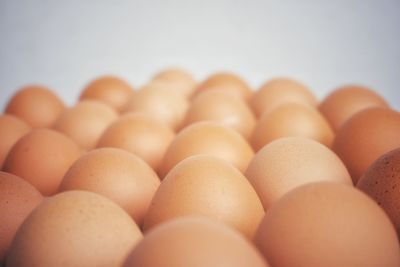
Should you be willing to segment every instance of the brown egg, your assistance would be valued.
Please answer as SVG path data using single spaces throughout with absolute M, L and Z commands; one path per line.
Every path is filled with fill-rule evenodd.
M 113 108 L 117 111 L 121 111 L 124 107 L 128 98 L 133 91 L 133 88 L 125 81 L 120 78 L 113 76 L 102 76 L 92 81 L 85 87 L 80 96 L 80 100 L 87 99 L 97 100 L 105 103 Z
M 79 158 L 70 168 L 64 177 L 60 187 L 60 191 L 73 190 L 85 190 L 97 193 L 107 197 L 119 205 L 140 225 L 154 194 L 160 183 L 158 176 L 142 159 L 132 154 L 121 149 L 111 148 L 100 148 L 91 151 Z
M 146 235 L 130 254 L 124 266 L 125 267 L 164 267 L 168 266 L 181 267 L 195 266 L 200 267 L 222 266 L 237 267 L 249 266 L 254 267 L 267 267 L 268 265 L 263 259 L 255 247 L 237 232 L 221 224 L 204 218 L 196 217 L 185 217 L 166 222 L 155 228 Z
M 350 266 L 354 267 L 377 266 L 384 266 L 391 267 L 400 266 L 400 249 L 395 230 L 389 219 L 380 207 L 364 194 L 355 188 L 338 183 L 324 182 L 319 182 L 302 186 L 291 191 L 275 203 L 266 215 L 261 223 L 255 239 L 255 243 L 273 267 L 337 267 Z
M 4 167 L 4 171 L 14 174 L 26 180 L 38 189 L 42 194 L 46 196 L 55 194 L 65 173 L 75 160 L 79 157 L 81 152 L 78 146 L 72 140 L 60 133 L 49 129 L 37 129 L 30 132 L 17 141 L 17 143 L 13 146 L 6 159 Z
M 21 88 L 16 94 L 14 94 L 6 106 L 5 113 L 17 116 L 34 128 L 50 127 L 63 111 L 65 107 L 62 101 L 49 89 L 45 87 L 36 85 L 32 85 Z
M 245 103 L 236 97 L 220 92 L 223 90 L 206 90 L 203 92 L 198 94 L 193 100 L 187 113 L 183 124 L 186 126 L 195 122 L 204 121 L 214 121 L 226 126 L 230 127 L 243 135 L 244 138 L 248 138 L 252 132 L 256 122 L 251 110 Z
M 124 109 L 125 112 L 139 112 L 147 114 L 152 116 L 156 118 L 170 126 L 174 130 L 178 128 L 181 124 L 188 108 L 189 104 L 188 100 L 183 96 L 174 92 L 168 91 L 164 89 L 149 87 L 145 86 L 130 97 Z
M 57 266 L 70 267 L 74 266 L 97 267 L 120 267 L 137 242 L 141 239 L 142 235 L 138 227 L 128 214 L 117 205 L 106 198 L 94 193 L 82 191 L 69 191 L 57 195 L 46 200 L 31 213 L 20 227 L 11 246 L 7 259 L 7 266 L 19 267 L 28 266 L 52 267 Z
M 391 219 L 397 230 L 398 236 L 400 236 L 400 193 L 399 189 L 400 183 L 400 148 L 396 149 L 384 154 L 375 161 L 360 178 L 356 187 L 363 191 L 371 197 L 384 209 Z
M 11 115 L 5 114 L 0 116 L 0 170 L 2 169 L 6 157 L 14 144 L 24 135 L 29 132 L 30 128 L 26 123 L 17 117 Z
M 172 129 L 158 120 L 148 115 L 132 113 L 122 117 L 109 126 L 102 135 L 98 143 L 98 147 L 114 147 L 123 149 L 132 153 L 138 156 L 147 162 L 154 170 L 158 170 L 165 152 L 175 135 Z
M 196 82 L 193 76 L 188 72 L 182 69 L 176 68 L 168 68 L 156 74 L 147 86 L 165 89 L 172 91 L 188 98 L 192 95 L 196 87 Z
M 344 86 L 337 89 L 327 96 L 322 102 L 319 107 L 320 111 L 326 118 L 332 127 L 334 131 L 338 131 L 345 121 L 358 112 L 364 109 L 371 107 L 388 107 L 388 105 L 384 99 L 373 91 L 365 87 L 356 85 L 350 85 L 348 86 Z
M 254 153 L 247 141 L 238 133 L 231 129 L 214 122 L 199 122 L 191 125 L 179 132 L 166 151 L 160 172 L 160 177 L 163 177 L 178 163 L 189 156 L 202 154 L 215 156 L 225 160 L 230 163 L 242 172 L 246 169 Z
M 251 100 L 251 105 L 257 117 L 260 117 L 262 114 L 272 110 L 279 106 L 279 105 L 292 102 L 306 104 L 312 106 L 317 106 L 317 101 L 315 97 L 307 87 L 299 82 L 291 79 L 285 78 L 276 78 L 267 82 L 256 92 L 254 94 Z
M 5 256 L 17 230 L 21 224 L 32 210 L 42 201 L 43 197 L 31 184 L 16 176 L 5 172 L 0 172 L 0 238 L 0 264 L 5 261 Z
M 107 105 L 101 102 L 92 100 L 85 100 L 77 103 L 75 106 L 64 111 L 62 115 L 58 119 L 53 126 L 54 129 L 68 136 L 84 149 L 90 149 L 96 146 L 98 140 L 103 132 L 112 122 L 118 118 L 116 111 Z
M 153 199 L 150 207 L 144 219 L 144 230 L 146 231 L 158 224 L 176 217 L 191 215 L 200 215 L 215 219 L 224 223 L 238 230 L 248 237 L 252 238 L 264 213 L 261 202 L 253 188 L 244 175 L 231 165 L 225 161 L 212 156 L 204 155 L 197 155 L 185 159 L 176 165 L 163 180 Z
M 345 164 L 350 173 L 355 184 L 368 167 L 380 156 L 396 148 L 400 147 L 400 113 L 386 108 L 369 108 L 359 112 L 350 118 L 341 128 L 337 134 L 333 145 L 333 149 L 339 156 Z
M 337 155 L 328 148 L 321 144 L 311 139 L 299 137 L 288 137 L 275 140 L 264 147 L 254 156 L 247 169 L 245 175 L 253 186 L 261 199 L 264 209 L 268 210 L 273 202 L 277 200 L 290 190 L 304 184 L 317 181 L 328 181 L 339 182 L 352 185 L 352 180 L 346 168 Z
M 308 105 L 297 103 L 286 103 L 288 104 L 283 104 L 271 111 L 264 114 L 258 122 L 251 137 L 253 148 L 257 151 L 270 142 L 276 139 L 283 137 L 297 136 L 298 137 L 306 137 L 317 141 L 329 147 L 332 143 L 334 138 L 334 134 L 326 119 L 314 108 Z

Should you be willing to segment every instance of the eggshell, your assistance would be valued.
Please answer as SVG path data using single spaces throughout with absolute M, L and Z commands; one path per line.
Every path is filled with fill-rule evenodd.
M 60 186 L 60 191 L 73 190 L 85 190 L 97 193 L 107 197 L 119 205 L 140 225 L 154 194 L 160 183 L 158 176 L 142 159 L 132 154 L 121 149 L 111 148 L 100 148 L 91 151 L 81 157 L 73 164 L 65 175 Z
M 261 203 L 256 193 L 246 178 L 242 173 L 225 161 L 212 156 L 202 155 L 197 155 L 185 159 L 174 167 L 163 180 L 152 201 L 149 209 L 144 221 L 144 230 L 146 231 L 152 227 L 164 221 L 177 217 L 188 215 L 203 215 L 220 221 L 238 230 L 248 237 L 252 238 L 264 213 Z
M 196 82 L 193 76 L 188 72 L 182 69 L 178 68 L 168 68 L 156 74 L 149 83 L 148 86 L 155 88 L 165 89 L 170 92 L 174 92 L 183 96 L 187 98 L 190 98 L 194 91 L 196 87 Z
M 150 231 L 135 248 L 128 257 L 124 267 L 162 267 L 169 266 L 180 267 L 195 266 L 200 267 L 219 266 L 240 267 L 244 266 L 261 267 L 267 267 L 268 265 L 252 244 L 235 231 L 225 226 L 210 220 L 204 218 L 192 217 L 186 217 L 177 219 L 164 223 Z
M 7 259 L 7 266 L 19 267 L 28 266 L 52 267 L 57 266 L 70 267 L 74 266 L 99 267 L 118 267 L 122 265 L 128 254 L 134 246 L 142 237 L 140 230 L 128 214 L 110 200 L 97 194 L 83 191 L 68 191 L 49 198 L 36 208 L 27 218 L 19 229 L 11 246 Z
M 22 88 L 14 94 L 8 103 L 5 109 L 5 113 L 17 116 L 34 128 L 50 127 L 63 111 L 65 107 L 62 101 L 49 89 L 43 86 L 35 85 L 31 85 Z
M 326 120 L 318 111 L 318 110 L 308 105 L 297 103 L 286 103 L 288 104 L 283 104 L 271 111 L 264 114 L 258 122 L 251 137 L 253 148 L 257 151 L 270 142 L 276 139 L 283 137 L 297 136 L 298 137 L 306 137 L 317 141 L 329 147 L 332 143 L 334 138 L 334 134 L 330 126 Z
M 13 146 L 6 159 L 4 167 L 4 171 L 17 175 L 30 183 L 38 189 L 42 194 L 46 196 L 55 194 L 65 173 L 75 160 L 80 156 L 81 152 L 79 148 L 72 140 L 60 133 L 49 129 L 35 129 L 30 132 L 17 141 L 17 143 Z
M 273 202 L 277 200 L 290 190 L 307 183 L 318 181 L 332 181 L 352 185 L 351 177 L 346 168 L 337 155 L 325 146 L 311 139 L 299 137 L 288 137 L 275 140 L 264 147 L 253 157 L 245 173 L 245 175 L 253 186 L 261 199 L 264 209 L 268 210 Z
M 5 172 L 0 172 L 0 238 L 0 265 L 5 259 L 6 254 L 17 230 L 21 224 L 32 210 L 42 201 L 43 197 L 31 184 L 16 176 Z
M 339 88 L 335 90 L 325 98 L 319 106 L 320 111 L 325 117 L 328 121 L 332 127 L 334 131 L 338 131 L 345 121 L 358 112 L 364 109 L 371 107 L 388 107 L 387 102 L 380 96 L 376 93 L 370 89 L 362 86 L 356 85 L 347 85 Z
M 350 118 L 341 128 L 337 134 L 333 145 L 333 149 L 339 156 L 345 164 L 355 184 L 368 167 L 380 156 L 396 148 L 400 147 L 400 113 L 390 109 L 376 107 L 369 108 L 359 112 Z
M 324 182 L 319 182 L 302 186 L 292 190 L 275 203 L 265 216 L 256 235 L 255 243 L 273 267 L 337 267 L 350 266 L 354 267 L 377 266 L 384 266 L 391 267 L 400 266 L 400 249 L 395 230 L 387 216 L 379 206 L 367 196 L 355 188 L 338 183 Z

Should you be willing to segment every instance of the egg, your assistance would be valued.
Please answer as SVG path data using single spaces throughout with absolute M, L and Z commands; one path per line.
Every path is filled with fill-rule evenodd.
M 400 235 L 400 193 L 399 189 L 400 183 L 400 148 L 398 148 L 380 156 L 366 171 L 359 180 L 356 187 L 358 188 L 367 194 L 377 202 L 386 212 L 392 221 L 397 231 L 399 237 Z
M 183 96 L 187 98 L 190 98 L 194 91 L 196 87 L 196 81 L 192 75 L 188 72 L 182 69 L 178 68 L 168 68 L 159 72 L 155 75 L 153 77 L 147 86 L 154 87 L 163 89 L 167 89 L 167 91 L 174 92 Z
M 49 198 L 37 207 L 27 218 L 18 230 L 10 248 L 6 262 L 8 266 L 18 267 L 27 266 L 53 267 L 57 266 L 70 267 L 74 266 L 99 267 L 120 267 L 137 242 L 143 237 L 136 224 L 124 210 L 110 200 L 97 194 L 83 191 L 68 191 Z
M 169 221 L 156 227 L 147 234 L 144 237 L 129 255 L 123 267 L 162 267 L 169 266 L 180 267 L 195 266 L 199 267 L 220 266 L 240 267 L 244 266 L 261 267 L 267 267 L 268 265 L 254 246 L 237 232 L 219 223 L 203 218 L 190 216 Z
M 46 87 L 37 85 L 30 85 L 22 88 L 15 93 L 9 101 L 5 109 L 5 113 L 18 117 L 34 128 L 50 127 L 63 111 L 65 107 L 62 101 L 51 90 Z
M 291 103 L 283 104 L 271 111 L 264 114 L 258 122 L 253 132 L 251 140 L 254 149 L 257 151 L 267 144 L 276 139 L 283 137 L 297 136 L 298 137 L 306 137 L 317 141 L 329 147 L 332 143 L 334 138 L 334 133 L 326 119 L 318 112 L 318 110 L 308 105 L 293 102 Z
M 253 157 L 245 173 L 245 175 L 253 186 L 261 199 L 264 209 L 268 210 L 272 204 L 286 193 L 297 187 L 311 182 L 320 181 L 332 181 L 352 185 L 352 180 L 345 166 L 336 154 L 325 146 L 311 139 L 299 137 L 288 137 L 275 140 L 264 147 Z
M 373 107 L 375 108 L 369 108 L 359 112 L 350 118 L 341 128 L 338 132 L 334 141 L 333 149 L 339 156 L 345 164 L 349 171 L 355 184 L 368 167 L 380 156 L 387 152 L 396 148 L 400 147 L 400 139 L 398 138 L 400 133 L 400 114 L 396 111 L 385 108 Z
M 247 166 L 254 154 L 252 148 L 240 134 L 231 129 L 214 122 L 197 122 L 185 128 L 179 132 L 169 146 L 165 153 L 161 168 L 160 169 L 160 177 L 164 177 L 177 163 L 190 156 L 202 154 L 215 156 L 225 160 L 243 172 L 247 167 Z
M 142 159 L 124 150 L 115 148 L 99 148 L 91 151 L 84 155 L 74 162 L 65 175 L 60 186 L 60 191 L 73 190 L 85 190 L 97 193 L 107 197 L 120 205 L 140 226 L 152 198 L 160 183 L 158 176 Z
M 370 89 L 363 86 L 357 85 L 348 85 L 339 88 L 335 90 L 324 99 L 319 106 L 319 109 L 331 125 L 333 130 L 337 132 L 344 123 L 348 119 L 355 114 L 360 111 L 367 108 L 372 107 L 388 107 L 387 102 L 380 96 L 376 93 Z
M 318 182 L 301 186 L 289 192 L 276 202 L 266 214 L 258 229 L 254 242 L 272 266 L 277 267 L 318 267 L 322 266 L 329 267 L 337 267 L 350 266 L 354 267 L 377 266 L 384 266 L 391 267 L 400 266 L 400 249 L 396 233 L 388 217 L 378 205 L 366 195 L 354 188 L 340 183 L 324 182 Z
M 30 183 L 38 189 L 43 195 L 48 196 L 57 193 L 58 188 L 65 173 L 75 160 L 80 156 L 81 152 L 80 148 L 70 139 L 64 135 L 53 130 L 47 129 L 35 129 L 25 135 L 16 142 L 7 156 L 3 170 L 7 172 L 12 173 L 22 178 Z
M 306 86 L 299 82 L 295 80 L 287 78 L 276 78 L 266 82 L 257 92 L 256 91 L 251 99 L 250 104 L 253 110 L 257 117 L 261 117 L 263 113 L 265 113 L 274 109 L 280 105 L 283 104 L 295 102 L 296 103 L 300 103 L 312 106 L 316 106 L 317 102 L 316 98 Z
M 30 127 L 23 121 L 17 117 L 11 115 L 5 114 L 0 116 L 0 170 L 2 169 L 6 157 L 14 144 L 25 134 L 30 131 Z
M 80 100 L 88 99 L 97 100 L 102 102 L 108 105 L 120 113 L 126 104 L 126 102 L 130 95 L 133 91 L 133 87 L 121 78 L 114 76 L 109 75 L 105 75 L 97 78 L 90 82 L 83 90 L 80 96 Z
M 225 161 L 212 156 L 204 155 L 197 155 L 185 159 L 175 166 L 164 179 L 153 198 L 149 209 L 144 220 L 144 230 L 146 231 L 152 227 L 170 219 L 187 215 L 200 215 L 209 217 L 225 223 L 241 232 L 249 238 L 252 238 L 264 213 L 261 203 L 256 193 L 246 178 L 241 172 Z
M 0 238 L 0 265 L 5 259 L 6 254 L 17 230 L 21 224 L 29 214 L 43 199 L 42 195 L 30 184 L 24 180 L 14 175 L 4 172 L 0 172 Z
M 101 102 L 92 100 L 85 100 L 77 103 L 75 106 L 64 111 L 60 117 L 58 118 L 53 126 L 54 129 L 68 136 L 84 149 L 93 149 L 97 144 L 98 140 L 103 132 L 112 122 L 118 118 L 116 111 L 107 105 Z

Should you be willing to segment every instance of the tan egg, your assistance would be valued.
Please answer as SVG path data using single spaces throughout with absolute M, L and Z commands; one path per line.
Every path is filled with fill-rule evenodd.
M 175 92 L 188 98 L 192 95 L 196 87 L 196 82 L 193 76 L 188 72 L 182 69 L 176 68 L 169 68 L 157 73 L 153 78 L 147 86 L 160 88 Z
M 11 115 L 5 114 L 0 116 L 0 170 L 2 169 L 6 157 L 14 144 L 24 135 L 29 132 L 30 128 L 26 123 L 17 117 Z
M 101 76 L 94 80 L 89 83 L 83 90 L 80 96 L 80 100 L 87 99 L 97 100 L 105 103 L 113 108 L 117 111 L 120 112 L 124 107 L 128 98 L 133 91 L 133 89 L 130 84 L 118 77 L 112 76 Z
M 0 238 L 0 265 L 5 259 L 6 254 L 17 230 L 28 215 L 43 199 L 42 195 L 30 184 L 17 176 L 4 172 L 0 172 Z
M 220 92 L 223 90 L 206 90 L 195 97 L 192 102 L 189 109 L 186 114 L 184 122 L 184 127 L 195 122 L 204 121 L 214 121 L 226 126 L 230 127 L 243 135 L 244 138 L 249 138 L 252 132 L 256 122 L 255 118 L 247 104 L 236 97 Z
M 361 176 L 376 159 L 382 155 L 396 148 L 400 147 L 400 139 L 398 138 L 400 133 L 400 113 L 386 108 L 369 108 L 359 112 L 350 118 L 341 128 L 337 134 L 333 145 L 333 149 L 339 156 L 345 164 L 355 184 Z
M 179 132 L 166 151 L 160 171 L 160 177 L 164 177 L 177 163 L 190 156 L 203 154 L 206 155 L 212 155 L 227 161 L 241 171 L 244 172 L 254 154 L 254 153 L 247 141 L 238 133 L 231 129 L 214 122 L 200 122 L 190 125 Z
M 255 238 L 255 243 L 273 267 L 337 267 L 350 266 L 354 267 L 377 266 L 384 266 L 391 267 L 400 266 L 400 249 L 395 230 L 389 219 L 380 207 L 367 196 L 355 188 L 338 183 L 326 182 L 318 182 L 299 187 L 289 192 L 274 204 L 262 221 Z
M 186 217 L 177 219 L 164 223 L 150 231 L 134 249 L 128 257 L 124 267 L 163 267 L 167 266 L 182 267 L 192 266 L 203 267 L 218 266 L 241 267 L 245 266 L 260 267 L 267 267 L 268 265 L 254 246 L 239 234 L 235 231 L 221 224 L 204 218 L 194 217 Z
M 270 142 L 281 137 L 289 137 L 294 136 L 311 138 L 329 147 L 330 147 L 334 138 L 334 134 L 329 124 L 323 116 L 319 113 L 317 109 L 307 105 L 298 103 L 286 103 L 288 104 L 283 104 L 270 112 L 265 113 L 258 122 L 251 137 L 253 148 L 257 151 Z
M 97 193 L 107 197 L 119 205 L 140 225 L 147 210 L 153 196 L 160 183 L 158 176 L 142 159 L 132 154 L 121 149 L 111 148 L 100 148 L 91 151 L 81 157 L 73 164 L 65 175 L 60 186 L 60 191 L 73 190 L 85 190 Z
M 295 80 L 290 79 L 286 78 L 276 78 L 267 82 L 256 92 L 254 94 L 251 100 L 251 105 L 257 117 L 259 117 L 264 113 L 268 112 L 283 104 L 292 102 L 306 104 L 312 106 L 317 106 L 317 101 L 315 97 L 312 93 L 306 86 Z
M 97 194 L 83 191 L 68 191 L 47 199 L 30 214 L 19 229 L 11 246 L 6 262 L 8 266 L 18 267 L 29 266 L 52 267 L 56 266 L 71 267 L 75 266 L 98 267 L 120 267 L 131 250 L 142 237 L 141 233 L 137 225 L 123 209 L 108 199 Z
M 184 117 L 189 105 L 188 101 L 185 97 L 174 92 L 158 88 L 149 87 L 145 86 L 130 97 L 124 109 L 124 113 L 131 112 L 139 112 L 147 114 L 152 116 L 156 118 L 170 126 L 174 130 L 180 127 Z
M 80 148 L 70 139 L 64 135 L 55 131 L 48 129 L 37 129 L 30 132 L 17 141 L 17 143 L 13 146 L 6 159 L 4 167 L 4 171 L 17 175 L 30 183 L 38 189 L 43 195 L 48 196 L 57 193 L 61 180 L 68 169 L 76 159 L 80 156 L 81 152 Z
M 17 116 L 34 128 L 50 127 L 63 111 L 65 107 L 62 101 L 49 89 L 43 86 L 31 85 L 22 88 L 14 94 L 8 103 L 5 109 L 5 113 Z
M 123 116 L 108 127 L 103 134 L 100 139 L 97 147 L 114 147 L 123 149 L 132 153 L 138 156 L 147 162 L 154 170 L 158 171 L 164 155 L 175 134 L 172 129 L 158 120 L 148 115 L 137 113 L 131 113 Z
M 243 174 L 231 165 L 225 161 L 212 156 L 204 155 L 197 155 L 185 159 L 176 165 L 163 180 L 153 199 L 150 207 L 144 219 L 144 230 L 146 231 L 152 227 L 170 219 L 190 215 L 199 215 L 208 217 L 222 222 L 236 229 L 251 239 L 254 235 L 260 221 L 264 214 L 264 210 L 256 192 Z
M 311 139 L 299 137 L 289 137 L 277 139 L 265 146 L 254 156 L 247 169 L 245 175 L 253 186 L 258 194 L 263 204 L 264 209 L 268 210 L 272 204 L 290 190 L 307 183 L 318 181 L 329 181 L 342 183 L 352 185 L 351 177 L 346 168 L 337 155 L 328 148 L 321 144 Z
M 319 109 L 326 118 L 332 127 L 334 131 L 338 131 L 343 124 L 352 116 L 358 112 L 364 109 L 371 107 L 388 107 L 387 102 L 383 98 L 373 91 L 368 88 L 362 86 L 356 85 L 347 85 L 339 88 L 335 90 L 324 99 L 319 106 Z

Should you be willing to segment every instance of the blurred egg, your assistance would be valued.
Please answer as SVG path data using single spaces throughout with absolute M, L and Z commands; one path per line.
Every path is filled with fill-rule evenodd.
M 73 164 L 65 175 L 60 186 L 60 191 L 73 190 L 85 190 L 97 193 L 107 197 L 119 205 L 140 225 L 154 194 L 160 183 L 158 176 L 142 159 L 132 154 L 121 149 L 111 148 L 100 148 L 91 151 L 81 157 Z
M 185 217 L 166 222 L 155 228 L 147 234 L 145 236 L 134 249 L 129 256 L 124 267 L 164 267 L 168 266 L 181 267 L 195 266 L 198 267 L 220 267 L 224 266 L 235 267 L 251 266 L 252 267 L 267 267 L 268 265 L 263 259 L 255 247 L 237 232 L 223 225 L 204 218 L 194 217 Z
M 299 187 L 289 192 L 274 204 L 266 214 L 256 234 L 255 243 L 273 267 L 338 267 L 349 266 L 354 267 L 377 266 L 395 267 L 400 265 L 400 248 L 395 231 L 389 219 L 380 207 L 364 194 L 355 188 L 338 183 L 324 182 L 318 182 Z
M 338 131 L 345 121 L 358 112 L 364 109 L 375 106 L 380 107 L 388 107 L 388 105 L 384 99 L 373 91 L 365 87 L 356 85 L 350 85 L 341 87 L 335 90 L 325 98 L 320 105 L 319 109 L 328 121 L 332 127 L 334 131 Z
M 291 103 L 283 104 L 271 111 L 264 114 L 258 122 L 251 137 L 253 148 L 257 151 L 270 142 L 276 139 L 283 137 L 297 136 L 298 137 L 306 137 L 317 141 L 329 147 L 333 141 L 334 137 L 334 134 L 330 126 L 326 120 L 318 111 L 318 110 L 308 105 L 293 102 Z
M 333 145 L 333 149 L 339 156 L 345 164 L 350 173 L 355 184 L 368 167 L 380 156 L 387 152 L 396 148 L 400 147 L 400 113 L 386 108 L 374 107 L 376 108 L 369 108 L 359 112 L 350 118 L 341 128 L 337 134 Z
M 20 267 L 30 266 L 51 267 L 59 266 L 68 267 L 79 266 L 92 267 L 120 267 L 133 247 L 143 237 L 138 227 L 125 211 L 111 201 L 106 198 L 94 193 L 81 191 L 69 191 L 57 195 L 46 200 L 31 213 L 20 227 L 11 246 L 7 259 L 7 266 Z
M 176 217 L 180 217 L 190 215 L 200 215 L 215 219 L 235 228 L 249 238 L 252 238 L 264 213 L 261 203 L 256 193 L 246 178 L 241 172 L 225 161 L 212 156 L 202 155 L 196 155 L 183 160 L 174 167 L 164 179 L 153 198 L 151 205 L 144 219 L 144 230 L 146 231 L 158 224 Z
M 49 89 L 45 87 L 36 85 L 31 85 L 22 88 L 15 93 L 9 101 L 5 109 L 5 113 L 17 116 L 34 128 L 50 127 L 63 111 L 65 107 L 62 101 Z
M 193 76 L 188 72 L 182 69 L 178 68 L 168 68 L 156 74 L 149 83 L 148 86 L 153 87 L 161 88 L 163 89 L 167 89 L 168 91 L 177 93 L 187 98 L 189 98 L 193 93 L 196 87 L 196 82 Z
M 3 170 L 7 172 L 12 173 L 22 178 L 30 183 L 38 189 L 42 194 L 46 196 L 55 194 L 65 173 L 75 160 L 80 156 L 81 152 L 79 148 L 72 140 L 60 133 L 49 129 L 35 129 L 30 132 L 17 141 L 17 143 L 13 146 L 6 159 Z

